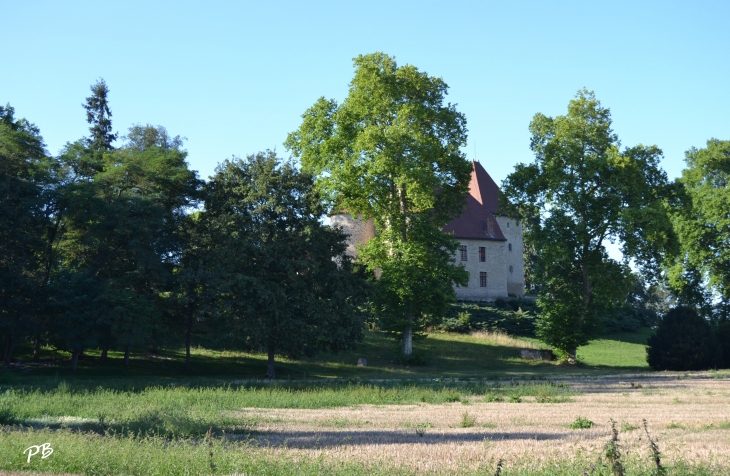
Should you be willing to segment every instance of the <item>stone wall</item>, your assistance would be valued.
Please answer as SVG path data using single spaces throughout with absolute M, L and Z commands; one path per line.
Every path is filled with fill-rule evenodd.
M 516 220 L 502 216 L 497 216 L 496 218 L 503 234 L 507 240 L 505 248 L 505 260 L 507 288 L 507 292 L 519 296 L 524 296 L 524 267 L 523 246 L 522 227 Z M 510 272 L 510 265 L 512 269 Z
M 501 297 L 506 298 L 511 293 L 520 296 L 524 296 L 524 272 L 522 231 L 521 227 L 515 220 L 500 216 L 496 218 L 507 241 L 460 239 L 460 244 L 467 246 L 467 261 L 460 261 L 460 253 L 457 249 L 455 260 L 457 264 L 463 264 L 469 273 L 469 281 L 467 287 L 455 287 L 457 300 L 490 301 Z M 372 219 L 364 221 L 349 214 L 338 214 L 330 216 L 330 225 L 341 229 L 349 235 L 347 253 L 354 258 L 358 255 L 357 246 L 365 243 L 375 236 L 375 227 Z M 480 287 L 480 272 L 487 272 L 487 288 Z M 479 262 L 479 250 L 481 246 L 485 247 L 486 262 Z M 508 249 L 511 243 L 513 250 Z
M 460 244 L 467 247 L 467 261 L 461 261 L 460 252 L 456 251 L 455 262 L 464 266 L 469 273 L 469 281 L 466 287 L 455 286 L 456 297 L 460 300 L 483 301 L 491 301 L 500 297 L 507 297 L 507 281 L 505 261 L 505 255 L 506 243 L 502 241 L 484 240 L 459 239 Z M 487 272 L 487 287 L 480 287 L 480 272 Z M 485 247 L 485 262 L 479 262 L 479 247 Z
M 349 235 L 348 241 L 347 253 L 354 258 L 357 257 L 358 252 L 356 246 L 367 243 L 369 240 L 375 237 L 375 228 L 373 219 L 363 221 L 359 215 L 356 219 L 349 214 L 338 214 L 330 216 L 330 226 L 340 228 Z

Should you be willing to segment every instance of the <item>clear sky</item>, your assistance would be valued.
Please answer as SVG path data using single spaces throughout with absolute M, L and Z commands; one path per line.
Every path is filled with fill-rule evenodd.
M 656 144 L 665 151 L 664 167 L 671 179 L 681 173 L 685 149 L 703 146 L 708 138 L 730 139 L 730 1 L 471 1 L 370 1 L 366 2 L 186 1 L 43 1 L 0 2 L 3 46 L 0 58 L 0 102 L 14 105 L 17 115 L 38 124 L 51 153 L 89 132 L 81 105 L 92 83 L 102 76 L 109 86 L 114 129 L 123 133 L 134 123 L 164 125 L 171 134 L 188 137 L 189 164 L 207 179 L 219 162 L 233 155 L 245 156 L 271 147 L 287 156 L 281 142 L 300 125 L 301 114 L 321 96 L 343 100 L 353 73 L 351 58 L 379 50 L 444 80 L 450 87 L 449 99 L 466 115 L 469 132 L 468 158 L 476 157 L 499 183 L 518 162 L 530 162 L 528 123 L 537 111 L 552 116 L 565 114 L 568 102 L 581 87 L 594 90 L 599 100 L 612 111 L 614 127 L 624 146 Z

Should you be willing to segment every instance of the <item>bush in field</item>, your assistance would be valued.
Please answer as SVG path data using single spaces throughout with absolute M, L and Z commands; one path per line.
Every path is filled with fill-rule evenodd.
M 721 351 L 721 357 L 718 364 L 720 368 L 730 369 L 730 321 L 724 321 L 715 328 L 715 336 L 719 344 Z
M 668 312 L 659 323 L 656 333 L 649 338 L 647 349 L 647 362 L 654 370 L 705 370 L 717 365 L 720 354 L 720 348 L 714 335 L 711 325 L 692 308 L 684 307 L 677 307 Z

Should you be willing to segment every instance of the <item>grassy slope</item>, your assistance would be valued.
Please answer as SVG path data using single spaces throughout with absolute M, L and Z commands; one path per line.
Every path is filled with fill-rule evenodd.
M 594 375 L 630 371 L 648 370 L 645 360 L 644 342 L 650 333 L 648 329 L 636 334 L 624 333 L 607 336 L 579 349 L 579 357 L 584 364 L 575 366 L 544 362 L 531 362 L 517 358 L 519 346 L 540 343 L 534 339 L 521 338 L 504 340 L 497 342 L 465 334 L 435 333 L 416 343 L 416 350 L 427 358 L 427 365 L 407 367 L 398 363 L 399 350 L 395 341 L 378 332 L 368 332 L 365 341 L 355 350 L 336 355 L 320 354 L 309 360 L 294 361 L 277 357 L 277 374 L 280 379 L 329 379 L 333 378 L 364 379 L 406 379 L 435 377 L 484 378 L 534 378 L 563 375 Z M 215 351 L 203 349 L 193 349 L 193 372 L 187 375 L 183 369 L 183 349 L 164 351 L 154 358 L 142 355 L 136 355 L 128 369 L 122 367 L 122 354 L 111 352 L 108 363 L 101 364 L 92 350 L 86 360 L 80 362 L 78 372 L 74 375 L 68 369 L 68 356 L 61 353 L 44 350 L 42 366 L 27 365 L 24 369 L 0 369 L 0 385 L 15 384 L 38 386 L 57 385 L 60 380 L 98 385 L 111 386 L 111 379 L 118 381 L 122 388 L 133 386 L 140 387 L 193 380 L 199 385 L 215 385 L 222 380 L 263 378 L 267 360 L 264 354 L 235 351 Z M 21 350 L 18 355 L 21 361 L 30 362 L 30 354 Z M 368 367 L 359 367 L 355 365 L 359 357 L 367 358 Z

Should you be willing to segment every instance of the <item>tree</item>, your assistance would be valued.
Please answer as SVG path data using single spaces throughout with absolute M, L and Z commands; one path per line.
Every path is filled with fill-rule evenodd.
M 632 258 L 646 277 L 656 276 L 665 250 L 673 249 L 676 243 L 666 209 L 666 200 L 670 195 L 666 175 L 660 168 L 661 151 L 655 146 L 637 146 L 620 151 L 620 143 L 611 128 L 610 110 L 601 106 L 593 93 L 583 89 L 569 102 L 567 115 L 553 118 L 537 113 L 530 124 L 531 148 L 535 155 L 534 164 L 518 164 L 503 184 L 504 208 L 530 225 L 525 229 L 525 242 L 537 252 L 532 277 L 539 288 L 539 304 L 542 309 L 538 332 L 545 341 L 575 358 L 577 347 L 585 344 L 600 330 L 601 316 L 615 308 L 633 285 L 627 261 Z M 607 241 L 620 242 L 624 261 L 619 263 L 609 257 L 604 246 Z
M 658 326 L 656 333 L 649 338 L 647 344 L 647 362 L 654 370 L 704 370 L 714 367 L 722 361 L 722 350 L 717 341 L 709 322 L 697 314 L 693 308 L 680 306 L 671 310 L 663 317 Z
M 670 267 L 669 276 L 672 286 L 679 292 L 689 289 L 695 289 L 694 294 L 700 296 L 691 303 L 702 307 L 702 302 L 708 303 L 712 301 L 713 295 L 726 302 L 730 300 L 730 142 L 712 139 L 707 142 L 707 147 L 700 149 L 692 148 L 686 152 L 685 159 L 687 166 L 679 180 L 684 192 L 676 207 L 672 208 L 672 219 L 681 243 L 681 252 L 676 257 Z M 702 295 L 705 286 L 707 295 Z
M 294 358 L 311 355 L 322 350 L 336 351 L 348 348 L 362 338 L 363 326 L 362 310 L 363 284 L 353 270 L 346 252 L 345 237 L 341 232 L 323 225 L 320 220 L 324 211 L 312 177 L 295 169 L 290 163 L 281 163 L 273 151 L 249 156 L 246 160 L 234 159 L 221 164 L 207 186 L 205 209 L 199 219 L 215 246 L 206 266 L 215 273 L 218 281 L 216 306 L 217 330 L 220 339 L 253 350 L 265 350 L 268 355 L 267 377 L 275 378 L 275 354 Z
M 110 112 L 107 96 L 110 90 L 103 79 L 99 79 L 95 84 L 91 86 L 92 95 L 86 98 L 86 103 L 82 105 L 86 111 L 87 115 L 87 122 L 91 125 L 90 129 L 91 135 L 87 141 L 89 148 L 96 151 L 110 150 L 114 149 L 111 144 L 118 136 L 112 132 L 111 110 Z
M 375 282 L 374 312 L 385 328 L 395 331 L 402 340 L 402 353 L 411 356 L 413 332 L 421 330 L 431 316 L 440 314 L 456 298 L 451 283 L 465 284 L 468 275 L 463 268 L 454 264 L 453 254 L 458 246 L 456 239 L 441 232 L 442 227 L 461 212 L 472 168 L 459 148 L 466 144 L 466 119 L 452 104 L 443 104 L 448 87 L 442 79 L 432 77 L 411 65 L 398 67 L 394 59 L 381 52 L 354 58 L 355 73 L 348 96 L 342 103 L 321 98 L 304 113 L 301 127 L 288 136 L 285 146 L 301 159 L 302 167 L 317 176 L 317 184 L 331 207 L 335 206 L 363 219 L 374 218 L 377 236 L 364 246 L 358 258 L 372 272 L 382 270 L 381 278 Z
M 184 244 L 179 264 L 175 270 L 175 298 L 172 303 L 176 306 L 172 314 L 184 317 L 185 327 L 185 346 L 186 350 L 185 371 L 191 371 L 191 345 L 195 323 L 205 321 L 212 316 L 216 316 L 216 300 L 221 283 L 215 264 L 215 254 L 219 238 L 215 232 L 221 229 L 214 227 L 208 227 L 209 223 L 203 212 L 195 212 L 186 217 L 181 228 L 181 232 L 184 237 Z
M 160 322 L 162 294 L 168 290 L 172 277 L 172 271 L 183 249 L 178 230 L 187 210 L 195 201 L 200 183 L 195 172 L 188 169 L 186 160 L 187 153 L 181 149 L 179 141 L 171 145 L 164 128 L 147 126 L 144 135 L 153 139 L 142 143 L 133 139 L 119 149 L 95 153 L 99 169 L 86 169 L 92 173 L 68 185 L 67 231 L 61 244 L 66 269 L 59 281 L 68 285 L 58 306 L 64 309 L 64 319 L 59 320 L 56 338 L 60 347 L 73 350 L 72 368 L 83 348 L 99 345 L 106 349 L 114 340 L 125 349 L 124 364 L 128 365 L 132 347 L 148 341 L 153 330 Z M 70 154 L 69 162 L 86 157 L 82 154 Z
M 0 107 L 0 331 L 4 335 L 3 358 L 5 365 L 10 365 L 14 343 L 33 331 L 35 314 L 38 310 L 37 295 L 44 244 L 42 237 L 48 223 L 43 212 L 43 191 L 48 163 L 42 138 L 37 127 L 24 119 L 15 119 L 12 106 Z

